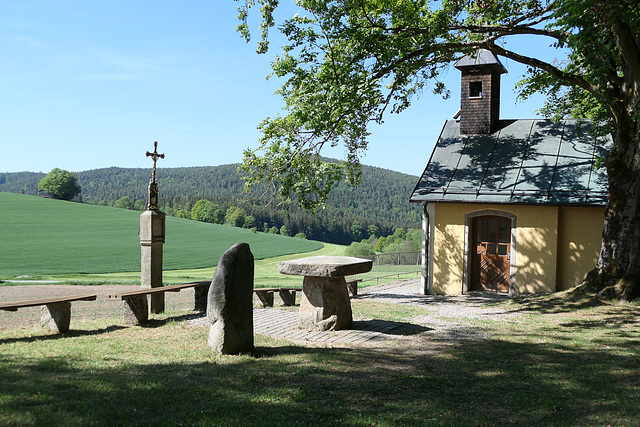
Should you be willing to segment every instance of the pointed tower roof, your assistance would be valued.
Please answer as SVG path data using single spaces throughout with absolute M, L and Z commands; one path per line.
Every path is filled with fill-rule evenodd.
M 458 69 L 462 71 L 463 68 L 472 67 L 489 66 L 501 74 L 503 73 L 507 73 L 506 69 L 499 59 L 490 51 L 485 49 L 481 49 L 471 55 L 466 55 L 453 65 Z

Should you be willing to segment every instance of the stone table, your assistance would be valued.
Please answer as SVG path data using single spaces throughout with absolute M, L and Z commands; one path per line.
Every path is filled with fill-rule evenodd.
M 314 256 L 281 262 L 278 269 L 281 274 L 304 276 L 302 296 L 300 307 L 300 328 L 320 331 L 350 329 L 352 325 L 352 312 L 345 277 L 351 275 L 365 273 L 371 270 L 373 261 L 367 259 L 337 256 Z

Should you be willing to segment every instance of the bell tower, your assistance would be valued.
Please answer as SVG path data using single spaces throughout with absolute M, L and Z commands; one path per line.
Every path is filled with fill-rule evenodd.
M 465 56 L 454 65 L 462 72 L 461 83 L 460 134 L 491 134 L 499 118 L 500 100 L 500 80 L 501 74 L 508 72 L 498 58 L 491 52 L 485 49 L 481 49 L 474 54 Z

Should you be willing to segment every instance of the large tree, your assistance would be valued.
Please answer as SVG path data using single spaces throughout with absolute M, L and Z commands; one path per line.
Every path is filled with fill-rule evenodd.
M 54 198 L 64 200 L 71 200 L 82 191 L 75 174 L 59 168 L 53 168 L 38 184 L 38 190 L 42 190 L 52 195 Z
M 297 6 L 307 11 L 280 22 L 279 28 L 287 40 L 282 52 L 272 64 L 273 74 L 285 80 L 279 92 L 286 103 L 284 115 L 266 119 L 261 125 L 263 136 L 257 149 L 245 151 L 243 167 L 249 174 L 247 185 L 268 181 L 282 199 L 296 198 L 301 205 L 312 208 L 321 204 L 335 182 L 343 177 L 353 182 L 359 178 L 359 158 L 367 146 L 367 126 L 372 122 L 381 123 L 385 112 L 399 112 L 409 107 L 415 95 L 428 87 L 445 96 L 447 90 L 439 79 L 440 73 L 460 57 L 482 48 L 528 66 L 529 70 L 520 87 L 523 98 L 538 91 L 548 95 L 547 113 L 557 116 L 581 116 L 605 121 L 599 129 L 610 133 L 614 141 L 613 148 L 603 163 L 608 170 L 609 190 L 601 251 L 597 265 L 583 284 L 593 289 L 611 291 L 627 300 L 640 295 L 640 141 L 639 133 L 640 73 L 640 8 L 637 0 L 436 0 L 296 0 Z M 263 21 L 259 52 L 265 52 L 268 46 L 268 29 L 276 25 L 274 12 L 279 0 L 240 0 L 240 32 L 249 39 L 248 17 L 252 7 L 261 6 Z M 513 50 L 510 38 L 524 35 L 548 40 L 551 45 L 562 50 L 563 61 L 547 61 L 532 52 Z M 341 164 L 323 163 L 320 157 L 322 146 L 344 144 L 347 156 Z

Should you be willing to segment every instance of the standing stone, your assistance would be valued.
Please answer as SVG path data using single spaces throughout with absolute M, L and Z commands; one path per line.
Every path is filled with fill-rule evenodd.
M 211 325 L 207 344 L 215 351 L 222 354 L 237 354 L 249 352 L 253 349 L 254 344 L 253 335 L 253 295 L 254 273 L 254 258 L 247 243 L 237 243 L 225 252 L 220 259 L 210 287 L 208 296 L 207 315 Z

